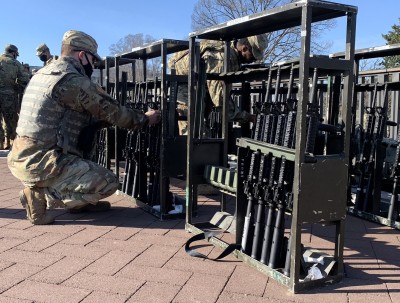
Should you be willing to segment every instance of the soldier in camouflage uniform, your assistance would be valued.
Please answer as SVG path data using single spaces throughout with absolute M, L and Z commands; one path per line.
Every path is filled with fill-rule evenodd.
M 159 111 L 142 112 L 122 106 L 99 86 L 90 80 L 95 61 L 101 59 L 97 52 L 98 45 L 92 37 L 83 32 L 72 30 L 63 35 L 61 57 L 42 68 L 31 78 L 24 95 L 17 130 L 17 136 L 8 157 L 8 166 L 14 176 L 21 180 L 26 187 L 20 193 L 20 200 L 27 213 L 27 217 L 32 224 L 49 224 L 55 220 L 47 211 L 47 207 L 62 204 L 73 212 L 88 211 L 104 211 L 110 209 L 110 203 L 100 200 L 111 195 L 117 190 L 119 183 L 118 177 L 108 169 L 83 158 L 82 146 L 78 144 L 78 137 L 83 128 L 89 125 L 93 119 L 129 129 L 142 127 L 160 122 L 161 116 Z
M 25 86 L 29 80 L 29 74 L 25 72 L 24 68 L 17 58 L 19 56 L 18 49 L 15 45 L 10 44 L 6 46 L 5 51 L 0 57 L 0 115 L 2 115 L 3 121 L 2 125 L 0 125 L 0 149 L 4 149 L 4 140 L 6 137 L 6 149 L 10 147 L 12 141 L 15 137 L 15 132 L 17 120 L 18 96 L 20 86 Z
M 241 64 L 254 62 L 263 60 L 264 51 L 267 45 L 266 35 L 259 35 L 237 40 L 231 43 L 230 55 L 228 71 L 239 71 Z M 224 42 L 211 40 L 202 40 L 200 43 L 200 56 L 205 60 L 206 66 L 206 73 L 220 73 L 223 71 L 224 53 Z M 169 68 L 175 68 L 177 75 L 187 75 L 189 68 L 189 50 L 174 53 L 169 60 Z M 207 80 L 208 91 L 212 101 L 212 105 L 218 108 L 222 106 L 223 102 L 223 82 L 216 80 Z M 241 111 L 231 99 L 229 103 L 228 114 L 230 121 L 239 122 L 252 122 L 255 117 L 246 111 Z M 187 87 L 179 86 L 177 100 L 178 105 L 177 107 L 179 115 L 187 115 L 188 91 Z M 185 121 L 179 121 L 180 125 L 181 133 L 185 133 L 187 125 Z M 209 103 L 204 106 L 209 106 Z
M 43 63 L 44 66 L 49 63 L 54 59 L 57 60 L 59 56 L 55 56 L 51 55 L 49 47 L 45 44 L 40 44 L 36 49 L 36 54 Z

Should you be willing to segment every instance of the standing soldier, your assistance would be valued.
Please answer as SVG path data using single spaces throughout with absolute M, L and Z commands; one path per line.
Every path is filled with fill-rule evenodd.
M 6 149 L 10 148 L 12 141 L 15 137 L 16 124 L 18 120 L 15 116 L 17 115 L 19 86 L 25 86 L 29 80 L 29 74 L 25 72 L 24 68 L 17 58 L 19 56 L 18 49 L 15 45 L 10 44 L 5 47 L 5 51 L 0 57 L 0 114 L 2 115 L 4 123 L 0 127 L 0 148 L 4 150 L 4 140 L 6 137 Z
M 49 47 L 45 44 L 42 44 L 38 46 L 36 50 L 36 54 L 43 63 L 44 66 L 50 62 L 54 58 L 55 60 L 58 59 L 58 56 L 55 56 L 51 55 Z
M 119 179 L 112 171 L 84 158 L 84 152 L 87 142 L 81 142 L 79 134 L 96 120 L 128 129 L 138 128 L 159 123 L 162 115 L 159 111 L 143 112 L 122 106 L 98 85 L 90 80 L 95 62 L 102 59 L 97 52 L 98 45 L 94 38 L 80 31 L 70 30 L 63 35 L 61 57 L 52 61 L 36 73 L 30 80 L 23 97 L 20 118 L 18 122 L 17 133 L 12 149 L 8 155 L 8 165 L 13 175 L 22 181 L 25 187 L 20 193 L 20 200 L 27 213 L 27 217 L 32 224 L 49 224 L 55 220 L 47 211 L 47 207 L 62 204 L 73 212 L 92 211 L 107 211 L 111 206 L 109 202 L 100 200 L 111 195 L 118 189 Z
M 238 71 L 242 64 L 263 60 L 265 48 L 267 47 L 267 40 L 266 35 L 258 35 L 236 40 L 230 44 L 229 72 Z M 200 56 L 205 61 L 207 73 L 221 73 L 223 70 L 224 56 L 224 43 L 220 41 L 206 40 L 200 41 Z M 208 80 L 207 85 L 209 98 L 205 100 L 209 104 L 205 104 L 206 112 L 206 117 L 212 105 L 219 109 L 222 105 L 223 82 L 216 80 Z M 177 75 L 187 75 L 189 68 L 189 51 L 185 50 L 174 54 L 170 59 L 168 64 L 170 68 L 175 68 Z M 240 111 L 231 99 L 228 105 L 228 113 L 230 121 L 239 122 L 239 123 L 254 122 L 255 116 L 245 111 Z M 180 86 L 178 90 L 177 103 L 178 103 L 177 110 L 180 115 L 187 115 L 188 92 L 186 87 Z M 180 134 L 186 134 L 187 123 L 179 120 Z

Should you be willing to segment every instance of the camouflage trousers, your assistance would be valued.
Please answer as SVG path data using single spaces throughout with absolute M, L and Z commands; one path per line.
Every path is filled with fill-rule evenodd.
M 0 142 L 3 142 L 5 137 L 14 140 L 16 134 L 16 130 L 18 119 L 17 109 L 18 103 L 18 94 L 0 94 L 0 114 L 2 117 L 2 122 L 0 126 Z
M 45 187 L 47 204 L 50 207 L 60 206 L 60 200 L 65 207 L 70 208 L 78 207 L 90 204 L 95 204 L 100 200 L 105 198 L 115 193 L 118 188 L 119 184 L 117 176 L 108 169 L 88 160 L 77 157 L 77 158 L 65 166 L 61 173 L 57 176 L 48 180 L 40 181 L 33 184 L 24 183 L 26 187 Z

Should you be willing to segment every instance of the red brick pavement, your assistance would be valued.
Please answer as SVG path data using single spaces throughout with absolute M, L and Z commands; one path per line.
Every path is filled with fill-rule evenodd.
M 125 198 L 115 195 L 109 199 L 113 206 L 111 211 L 101 214 L 70 214 L 62 209 L 51 210 L 57 217 L 56 224 L 45 226 L 33 226 L 25 218 L 25 212 L 19 203 L 18 194 L 23 185 L 10 174 L 6 164 L 6 160 L 3 156 L 0 160 L 0 265 L 0 302 L 81 302 L 85 303 L 92 302 L 176 302 L 257 303 L 261 302 L 336 303 L 353 303 L 371 300 L 382 303 L 391 302 L 400 302 L 400 257 L 399 252 L 400 231 L 349 216 L 346 220 L 345 257 L 346 277 L 340 283 L 295 294 L 290 293 L 286 288 L 254 269 L 230 256 L 222 262 L 218 262 L 191 257 L 185 254 L 183 247 L 190 234 L 184 231 L 184 219 L 161 221 L 137 207 Z M 332 230 L 311 227 L 303 236 L 303 240 L 322 250 L 327 249 L 331 243 Z M 214 257 L 221 249 L 206 244 L 199 250 Z M 214 200 L 204 197 L 200 203 L 204 205 L 216 205 Z

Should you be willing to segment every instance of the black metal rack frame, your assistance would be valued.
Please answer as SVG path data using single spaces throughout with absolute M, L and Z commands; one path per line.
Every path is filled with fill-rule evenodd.
M 353 87 L 354 49 L 357 7 L 323 1 L 309 0 L 289 4 L 249 16 L 237 19 L 190 34 L 189 113 L 189 133 L 187 151 L 187 196 L 186 229 L 194 233 L 202 233 L 208 225 L 204 223 L 194 223 L 193 212 L 197 206 L 197 184 L 203 183 L 202 172 L 205 165 L 226 166 L 228 120 L 227 115 L 227 106 L 223 107 L 222 139 L 199 139 L 194 136 L 194 128 L 201 121 L 196 121 L 195 108 L 199 106 L 195 96 L 198 65 L 198 55 L 194 47 L 196 39 L 221 40 L 225 42 L 225 54 L 224 71 L 221 75 L 221 80 L 230 81 L 227 76 L 230 72 L 227 68 L 230 41 L 252 35 L 264 33 L 301 25 L 301 40 L 298 82 L 298 106 L 296 128 L 296 148 L 291 151 L 276 150 L 272 146 L 262 145 L 245 138 L 238 140 L 238 157 L 241 157 L 241 148 L 259 149 L 274 153 L 279 156 L 284 154 L 294 160 L 295 167 L 294 171 L 293 202 L 291 233 L 291 267 L 290 276 L 285 276 L 279 271 L 265 265 L 236 249 L 234 253 L 237 257 L 285 285 L 293 292 L 319 285 L 336 282 L 343 278 L 344 221 L 346 210 L 347 165 L 349 160 L 350 124 L 350 109 Z M 341 74 L 343 86 L 342 111 L 344 142 L 344 149 L 340 154 L 318 157 L 317 163 L 306 163 L 305 145 L 306 133 L 306 114 L 309 97 L 309 86 L 310 72 L 315 68 L 323 68 L 333 75 Z M 301 244 L 301 224 L 312 223 L 335 224 L 336 230 L 334 256 L 336 263 L 334 274 L 320 280 L 300 282 Z M 311 23 L 339 17 L 347 17 L 347 23 L 344 59 L 335 59 L 324 57 L 314 57 L 310 56 Z M 241 182 L 238 177 L 236 200 L 236 244 L 240 243 L 245 208 Z M 333 190 L 325 191 L 327 185 L 315 191 L 314 176 L 322 178 L 326 183 L 337 177 L 341 180 Z M 223 247 L 227 247 L 226 242 L 211 237 L 210 242 Z M 224 104 L 226 104 L 229 92 L 225 84 L 224 97 Z M 324 176 L 331 170 L 335 170 L 331 177 Z M 225 209 L 224 201 L 221 202 L 221 211 Z M 333 203 L 326 206 L 320 200 Z M 201 154 L 213 155 L 204 159 Z

